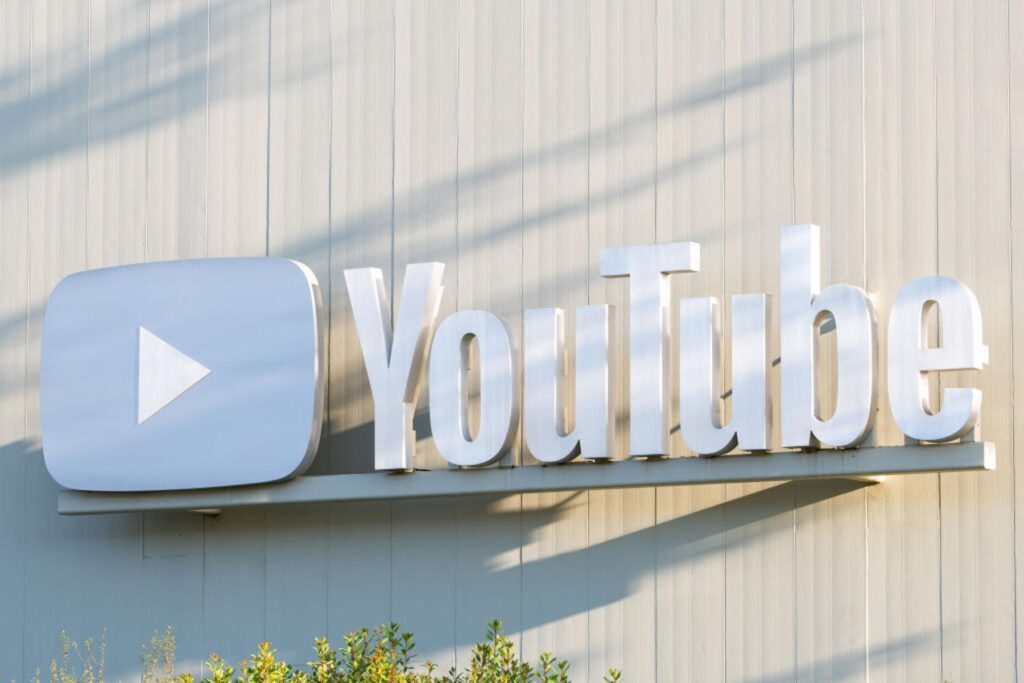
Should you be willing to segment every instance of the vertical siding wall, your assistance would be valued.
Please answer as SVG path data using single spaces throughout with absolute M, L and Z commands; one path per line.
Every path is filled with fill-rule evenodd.
M 191 0 L 185 2 L 0 0 L 0 676 L 24 681 L 55 654 L 61 628 L 77 639 L 107 629 L 109 679 L 137 679 L 139 647 L 154 629 L 175 626 L 180 659 L 194 670 L 211 650 L 239 659 L 266 637 L 288 658 L 304 662 L 314 635 L 340 636 L 353 626 L 396 620 L 415 631 L 421 653 L 445 665 L 463 662 L 487 619 L 501 618 L 529 657 L 549 648 L 570 659 L 578 680 L 598 680 L 607 666 L 621 667 L 626 681 L 887 680 L 1009 681 L 1021 677 L 1022 573 L 1017 570 L 1019 497 L 1014 404 L 1023 400 L 1022 298 L 1014 290 L 1022 272 L 1024 205 L 1024 10 L 1015 2 L 564 0 L 465 1 Z M 396 301 L 405 264 L 433 259 L 447 263 L 442 313 L 483 307 L 508 317 L 518 332 L 523 308 L 613 302 L 625 313 L 627 283 L 600 279 L 596 266 L 601 247 L 694 239 L 703 246 L 703 272 L 673 278 L 673 297 L 778 291 L 778 228 L 794 221 L 822 224 L 824 280 L 863 285 L 877 296 L 883 319 L 901 283 L 934 272 L 965 280 L 980 298 L 993 362 L 981 376 L 984 437 L 998 444 L 996 473 L 897 477 L 869 489 L 839 482 L 663 488 L 416 502 L 319 505 L 227 512 L 213 518 L 183 513 L 61 518 L 39 448 L 38 392 L 39 340 L 46 297 L 62 275 L 87 268 L 162 259 L 269 254 L 302 259 L 322 282 L 330 315 L 327 426 L 313 473 L 360 471 L 371 466 L 372 404 L 344 287 L 345 267 L 381 266 Z M 418 417 L 420 468 L 445 466 L 429 437 L 425 396 Z M 882 393 L 877 441 L 900 442 Z M 519 446 L 506 465 L 532 461 Z M 673 452 L 687 454 L 677 433 Z

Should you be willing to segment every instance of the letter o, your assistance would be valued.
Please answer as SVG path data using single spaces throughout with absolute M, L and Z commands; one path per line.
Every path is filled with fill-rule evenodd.
M 511 331 L 506 321 L 486 311 L 470 310 L 455 313 L 446 318 L 437 328 L 430 353 L 429 373 L 430 419 L 434 441 L 441 455 L 454 466 L 483 466 L 498 461 L 510 448 L 517 432 L 519 417 L 519 357 L 513 345 Z M 472 439 L 468 422 L 465 385 L 470 344 L 473 338 L 477 340 L 480 362 L 480 428 L 476 437 Z

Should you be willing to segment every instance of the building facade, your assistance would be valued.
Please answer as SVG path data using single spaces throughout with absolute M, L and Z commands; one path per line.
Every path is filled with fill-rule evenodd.
M 510 2 L 267 0 L 35 2 L 1 1 L 0 21 L 0 675 L 23 682 L 57 654 L 60 631 L 80 639 L 106 630 L 108 679 L 137 679 L 140 647 L 154 631 L 173 625 L 182 668 L 197 670 L 210 651 L 238 660 L 267 638 L 292 662 L 309 659 L 313 637 L 394 620 L 415 633 L 420 654 L 444 665 L 462 662 L 488 620 L 501 619 L 527 657 L 549 649 L 570 660 L 577 680 L 596 680 L 612 666 L 628 681 L 915 680 L 1010 681 L 1024 670 L 1018 499 L 1016 401 L 1024 385 L 1015 381 L 1024 303 L 1015 291 L 1024 268 L 1024 140 L 1024 7 L 1007 0 L 912 2 L 514 0 Z M 601 248 L 689 240 L 702 245 L 702 272 L 672 276 L 672 298 L 779 291 L 779 227 L 797 223 L 821 225 L 823 282 L 855 284 L 874 294 L 883 321 L 900 286 L 923 274 L 955 277 L 972 287 L 980 303 L 991 360 L 982 373 L 945 373 L 934 387 L 968 385 L 983 389 L 981 434 L 997 446 L 995 471 L 894 476 L 876 486 L 833 480 L 256 507 L 207 515 L 183 511 L 63 517 L 40 450 L 39 389 L 40 339 L 47 297 L 63 275 L 125 263 L 228 256 L 285 256 L 306 263 L 320 282 L 328 319 L 324 437 L 309 474 L 364 472 L 373 468 L 373 404 L 345 286 L 345 268 L 380 266 L 394 302 L 407 263 L 445 262 L 441 315 L 477 308 L 499 313 L 520 336 L 524 308 L 611 303 L 627 311 L 628 285 L 597 272 Z M 430 439 L 425 394 L 417 412 L 417 469 L 447 468 Z M 873 443 L 903 443 L 881 391 Z M 834 350 L 825 341 L 822 387 L 831 392 Z M 505 465 L 530 465 L 531 458 L 518 442 Z M 626 390 L 627 354 L 620 350 L 615 368 Z M 676 429 L 672 456 L 689 454 Z

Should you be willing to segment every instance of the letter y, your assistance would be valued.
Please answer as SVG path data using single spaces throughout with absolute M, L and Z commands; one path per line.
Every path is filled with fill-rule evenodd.
M 391 312 L 381 270 L 376 268 L 349 269 L 344 272 L 361 348 L 374 402 L 375 420 L 375 470 L 412 470 L 416 439 L 413 427 L 413 417 L 429 346 L 435 327 L 443 289 L 441 282 L 445 264 L 432 262 L 407 265 L 403 286 L 400 309 L 397 313 L 393 333 Z

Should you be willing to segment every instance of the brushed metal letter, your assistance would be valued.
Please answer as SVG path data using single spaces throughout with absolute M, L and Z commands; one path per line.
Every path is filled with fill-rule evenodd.
M 669 364 L 669 293 L 668 274 L 680 272 L 697 272 L 700 268 L 700 249 L 698 243 L 687 242 L 603 249 L 600 258 L 600 272 L 603 277 L 630 277 L 630 452 L 631 456 L 659 456 L 669 454 L 669 383 L 667 375 Z
M 980 369 L 988 362 L 988 350 L 982 341 L 982 320 L 979 304 L 974 294 L 966 285 L 952 278 L 932 276 L 916 279 L 904 286 L 896 296 L 891 310 L 888 337 L 888 388 L 892 414 L 898 426 L 909 437 L 924 441 L 947 441 L 961 437 L 974 427 L 979 419 L 982 393 L 979 389 L 956 387 L 944 389 L 941 409 L 933 412 L 929 406 L 926 373 L 930 371 Z M 942 317 L 941 346 L 937 348 L 926 348 L 926 314 L 931 306 L 937 306 Z
M 855 446 L 864 440 L 874 425 L 877 377 L 876 356 L 877 351 L 876 320 L 873 303 L 863 289 L 847 284 L 834 284 L 822 291 L 820 287 L 820 228 L 815 225 L 796 225 L 782 228 L 780 243 L 781 293 L 780 320 L 781 344 L 782 446 L 799 448 L 816 447 L 819 441 L 837 447 Z M 835 413 L 826 421 L 820 419 L 817 374 L 817 322 L 828 314 L 834 319 L 837 338 L 837 392 Z
M 453 313 L 439 324 L 431 350 L 429 376 L 431 426 L 435 443 L 441 455 L 451 464 L 461 466 L 483 466 L 498 461 L 514 443 L 519 420 L 519 357 L 513 345 L 511 330 L 505 320 L 487 311 L 472 310 Z M 480 370 L 480 428 L 475 438 L 471 436 L 466 408 L 466 379 L 469 346 L 474 337 L 478 343 Z
M 564 399 L 564 376 L 569 373 L 565 363 L 564 312 L 560 308 L 529 309 L 525 312 L 524 331 L 524 437 L 531 454 L 538 460 L 548 463 L 568 462 L 580 454 L 589 459 L 609 459 L 614 443 L 614 417 L 610 367 L 611 357 L 611 319 L 614 309 L 607 305 L 580 306 L 576 310 L 576 408 L 575 425 L 571 430 L 567 425 L 567 410 Z
M 732 418 L 729 425 L 723 425 L 721 388 L 716 380 L 720 369 L 721 329 L 718 299 L 709 297 L 684 299 L 679 302 L 680 360 L 679 364 L 680 418 L 682 437 L 691 449 L 704 457 L 728 452 L 737 446 L 748 451 L 768 450 L 770 434 L 770 395 L 768 389 L 768 295 L 762 294 L 732 296 Z
M 401 299 L 393 334 L 390 308 L 381 270 L 376 268 L 349 269 L 344 272 L 362 352 L 374 401 L 375 470 L 412 470 L 416 439 L 413 427 L 413 416 L 420 387 L 423 369 L 441 300 L 444 264 L 432 262 L 407 265 Z

